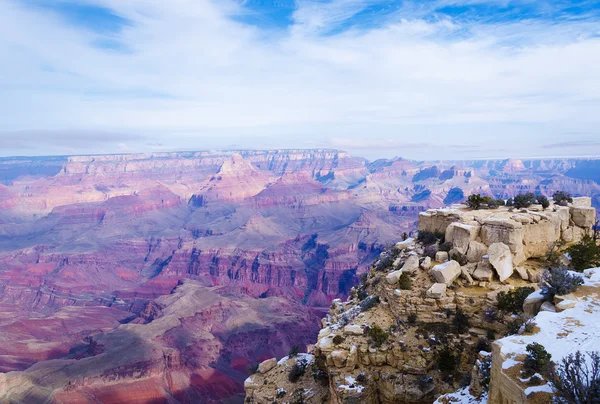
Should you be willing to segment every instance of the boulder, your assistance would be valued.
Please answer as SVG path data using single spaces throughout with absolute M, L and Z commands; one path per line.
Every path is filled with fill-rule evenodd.
M 266 373 L 272 369 L 277 365 L 277 359 L 275 358 L 271 358 L 260 363 L 258 367 L 258 372 L 262 374 Z
M 502 243 L 508 246 L 510 250 L 515 256 L 519 256 L 523 255 L 523 249 L 524 229 L 522 224 L 511 219 L 495 218 L 488 218 L 484 223 L 481 232 L 481 239 L 484 244 L 490 246 L 496 243 Z
M 529 278 L 529 276 L 526 269 L 522 267 L 517 267 L 516 270 L 520 277 L 524 280 L 528 280 Z
M 395 244 L 395 248 L 402 250 L 414 245 L 415 244 L 415 240 L 413 238 L 409 238 L 405 240 L 397 243 Z
M 536 291 L 529 295 L 524 301 L 523 306 L 523 310 L 524 314 L 530 317 L 537 315 L 541 307 L 545 300 L 545 297 L 539 292 L 541 291 Z
M 403 263 L 403 257 L 399 257 L 395 259 L 392 265 L 393 268 L 398 268 L 402 266 L 401 264 Z
M 414 274 L 419 268 L 419 257 L 416 255 L 410 255 L 406 260 L 404 266 L 402 267 L 402 271 L 410 274 Z
M 330 357 L 335 367 L 340 368 L 345 367 L 346 363 L 346 359 L 348 358 L 349 352 L 345 350 L 336 350 L 331 352 Z
M 556 308 L 555 307 L 551 302 L 547 301 L 544 301 L 540 307 L 540 311 L 555 312 L 556 312 Z
M 472 276 L 471 276 L 466 267 L 461 267 L 461 275 L 459 275 L 463 278 L 471 285 L 474 283 Z
M 346 366 L 352 368 L 353 368 L 357 365 L 358 361 L 358 352 L 357 347 L 353 345 L 350 350 L 349 354 L 346 360 Z
M 458 277 L 461 273 L 461 268 L 459 263 L 453 260 L 434 266 L 430 272 L 434 279 L 439 283 L 443 283 L 448 286 L 452 284 Z
M 446 289 L 447 287 L 445 283 L 436 283 L 433 285 L 427 290 L 426 295 L 427 298 L 440 299 L 445 297 L 446 295 Z
M 445 262 L 449 260 L 449 257 L 448 252 L 442 251 L 438 251 L 435 256 L 435 261 L 438 262 Z
M 464 255 L 466 254 L 469 247 L 469 243 L 477 238 L 480 229 L 479 226 L 470 225 L 462 223 L 452 223 L 448 228 L 448 229 L 452 228 L 452 239 L 453 247 L 459 254 Z
M 573 199 L 572 206 L 577 207 L 591 207 L 592 205 L 592 198 L 590 197 L 574 197 Z
M 395 289 L 393 293 L 394 296 L 396 297 L 400 297 L 402 294 L 401 290 L 397 289 Z
M 591 227 L 595 224 L 596 212 L 595 208 L 589 207 L 580 206 L 571 207 L 571 219 L 575 225 L 586 229 Z
M 425 257 L 421 263 L 420 265 L 421 269 L 426 270 L 428 270 L 432 267 L 431 266 L 432 261 L 430 257 Z
M 503 282 L 511 276 L 514 270 L 512 256 L 511 251 L 507 245 L 503 243 L 493 243 L 488 249 L 489 262 L 493 267 L 498 275 L 501 282 Z
M 493 277 L 493 269 L 487 257 L 484 257 L 477 265 L 475 270 L 472 275 L 476 280 L 487 282 L 491 281 Z
M 472 263 L 476 263 L 480 261 L 483 256 L 487 254 L 488 247 L 484 244 L 480 242 L 476 241 L 470 241 L 466 256 L 468 261 Z
M 349 324 L 351 325 L 346 325 L 344 328 L 344 333 L 348 335 L 363 335 L 364 333 L 363 327 L 359 325 L 355 324 Z
M 391 285 L 393 285 L 397 283 L 403 271 L 403 269 L 398 270 L 394 271 L 393 271 L 389 273 L 386 277 L 386 282 Z

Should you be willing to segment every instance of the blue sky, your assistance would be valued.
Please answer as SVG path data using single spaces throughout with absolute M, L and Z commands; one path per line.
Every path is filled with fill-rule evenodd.
M 0 79 L 0 155 L 34 155 L 237 148 L 290 148 L 335 147 L 371 158 L 401 156 L 418 159 L 571 156 L 600 155 L 600 1 L 364 0 L 6 0 L 0 3 Z

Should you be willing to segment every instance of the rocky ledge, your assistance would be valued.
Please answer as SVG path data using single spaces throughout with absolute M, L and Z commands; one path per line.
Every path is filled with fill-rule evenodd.
M 512 312 L 499 309 L 498 296 L 523 287 L 538 289 L 539 278 L 545 264 L 542 260 L 557 244 L 577 241 L 590 233 L 596 211 L 589 206 L 589 199 L 581 198 L 568 207 L 552 206 L 544 211 L 535 207 L 520 212 L 503 208 L 492 211 L 472 211 L 460 206 L 428 211 L 420 215 L 418 238 L 404 240 L 385 252 L 361 278 L 361 284 L 353 289 L 348 301 L 335 300 L 325 318 L 315 344 L 307 347 L 308 355 L 304 357 L 287 357 L 277 362 L 274 358 L 262 363 L 257 372 L 245 381 L 246 403 L 420 403 L 487 402 L 491 376 L 490 403 L 527 403 L 529 391 L 514 389 L 510 396 L 500 396 L 496 391 L 503 382 L 505 363 L 514 359 L 505 346 L 516 347 L 520 342 L 508 343 L 507 338 L 494 343 L 494 338 L 508 335 L 516 317 Z M 518 309 L 534 316 L 542 308 L 542 317 L 566 310 L 574 298 L 556 296 L 556 304 L 545 302 L 536 291 Z M 439 251 L 418 241 L 428 232 L 446 235 Z

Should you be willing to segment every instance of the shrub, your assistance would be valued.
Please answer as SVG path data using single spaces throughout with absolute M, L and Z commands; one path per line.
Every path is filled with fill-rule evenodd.
M 407 320 L 409 324 L 416 324 L 418 317 L 417 313 L 410 313 L 408 316 Z
M 285 389 L 281 388 L 277 390 L 276 396 L 277 398 L 281 398 L 285 396 L 287 392 Z
M 367 379 L 366 375 L 362 372 L 361 372 L 357 375 L 356 380 L 356 381 L 362 384 L 366 383 Z
M 504 200 L 499 198 L 497 199 L 490 199 L 487 204 L 489 209 L 496 209 L 501 206 L 504 206 L 505 204 Z
M 293 345 L 295 346 L 292 346 L 288 354 L 289 357 L 291 358 L 297 356 L 299 352 L 299 347 L 297 345 Z
M 479 194 L 471 194 L 467 199 L 466 204 L 469 208 L 477 210 L 481 208 L 481 206 L 484 202 L 484 197 L 483 197 Z
M 588 352 L 589 361 L 579 350 L 574 354 L 570 354 L 564 358 L 556 370 L 551 372 L 550 376 L 550 380 L 555 389 L 555 398 L 556 402 L 563 404 L 578 403 L 600 403 L 600 354 L 597 352 Z
M 507 323 L 507 329 L 508 335 L 513 335 L 518 333 L 521 327 L 524 323 L 523 319 L 519 318 L 517 318 L 512 320 Z
M 360 305 L 361 311 L 366 311 L 377 305 L 380 301 L 378 296 L 367 296 L 361 303 Z
M 408 274 L 403 272 L 400 277 L 399 280 L 399 288 L 402 290 L 410 290 L 412 287 L 412 281 L 409 275 Z
M 456 357 L 448 347 L 439 352 L 438 357 L 438 369 L 443 372 L 453 372 L 456 368 L 457 362 Z
M 583 278 L 576 275 L 570 274 L 566 267 L 560 267 L 547 270 L 542 274 L 542 280 L 541 285 L 542 289 L 541 292 L 545 297 L 552 298 L 556 295 L 562 295 L 570 293 L 577 289 L 577 287 L 584 283 Z
M 484 311 L 484 318 L 487 322 L 492 323 L 496 321 L 498 317 L 498 312 L 495 310 L 492 309 Z
M 453 324 L 457 332 L 458 333 L 462 333 L 468 330 L 469 326 L 469 320 L 467 316 L 459 306 L 456 310 L 456 311 L 455 315 L 453 319 Z
M 541 205 L 543 209 L 547 209 L 550 205 L 549 199 L 546 196 L 542 195 L 538 195 L 537 198 L 537 202 Z
M 546 350 L 543 345 L 534 342 L 526 346 L 526 350 L 528 353 L 523 363 L 523 373 L 527 376 L 531 375 L 537 372 L 546 373 L 549 369 L 551 362 L 551 355 Z
M 495 340 L 495 334 L 493 330 L 489 329 L 487 329 L 486 332 L 486 338 L 491 341 Z
M 429 257 L 433 259 L 435 259 L 435 256 L 438 251 L 438 247 L 435 245 L 429 245 L 424 248 L 424 255 Z
M 533 333 L 533 332 L 535 329 L 536 324 L 534 320 L 532 319 L 528 319 L 524 324 L 524 332 L 529 333 Z
M 251 375 L 257 373 L 259 365 L 258 363 L 253 363 L 247 367 L 247 373 Z
M 362 288 L 358 290 L 357 295 L 358 299 L 361 301 L 365 300 L 368 296 L 368 294 L 365 289 Z
M 417 240 L 426 246 L 431 245 L 437 242 L 438 239 L 435 233 L 427 231 L 419 231 L 418 233 Z
M 392 256 L 386 256 L 384 257 L 383 257 L 377 262 L 375 266 L 375 270 L 380 271 L 384 270 L 391 267 L 393 265 L 394 259 Z
M 327 371 L 327 367 L 325 359 L 321 356 L 315 356 L 315 361 L 311 371 L 311 375 L 315 381 L 320 382 L 322 386 L 327 386 L 329 381 L 329 376 Z
M 536 202 L 536 198 L 534 194 L 532 193 L 527 193 L 523 194 L 520 194 L 514 197 L 513 206 L 518 209 L 525 208 L 526 208 Z
M 558 191 L 554 193 L 552 197 L 555 203 L 562 206 L 566 206 L 568 202 L 569 203 L 573 202 L 572 196 L 570 194 L 563 191 Z
M 582 271 L 586 269 L 600 266 L 600 249 L 589 235 L 585 235 L 580 242 L 570 247 L 566 250 L 571 258 L 571 266 L 577 271 Z
M 303 359 L 298 361 L 293 365 L 288 374 L 288 380 L 293 383 L 296 383 L 306 372 L 306 371 L 308 364 L 306 360 Z
M 481 338 L 479 338 L 474 351 L 479 352 L 483 351 L 487 352 L 491 352 L 491 346 L 488 340 Z
M 439 251 L 449 252 L 453 247 L 453 246 L 452 242 L 443 242 L 445 243 L 441 243 L 439 247 Z
M 369 337 L 371 338 L 375 346 L 379 347 L 384 343 L 386 342 L 389 336 L 389 334 L 380 327 L 375 324 L 370 327 L 369 326 L 368 333 Z
M 497 297 L 498 305 L 498 309 L 507 312 L 515 314 L 522 313 L 523 311 L 523 304 L 525 300 L 529 295 L 535 291 L 535 289 L 531 287 L 521 287 L 514 289 L 507 292 L 500 292 Z
M 514 206 L 514 202 L 513 198 L 508 198 L 506 202 L 506 206 L 509 207 L 510 207 Z
M 344 342 L 345 340 L 345 338 L 343 336 L 339 335 L 335 335 L 333 338 L 332 342 L 336 345 L 338 345 Z

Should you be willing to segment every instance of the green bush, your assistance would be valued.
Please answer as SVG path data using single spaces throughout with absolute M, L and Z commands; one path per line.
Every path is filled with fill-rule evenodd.
M 306 372 L 308 365 L 307 361 L 303 359 L 298 361 L 293 365 L 288 374 L 288 380 L 293 383 L 296 383 Z
M 431 245 L 437 242 L 438 238 L 434 232 L 426 231 L 419 231 L 417 236 L 417 240 L 421 243 L 426 246 Z
M 544 209 L 547 209 L 550 205 L 549 199 L 546 196 L 542 195 L 538 195 L 537 198 L 537 202 L 542 205 L 543 210 Z
M 570 194 L 563 191 L 557 191 L 552 196 L 555 203 L 562 206 L 566 206 L 568 202 L 569 203 L 573 203 L 573 199 L 571 195 Z
M 585 235 L 583 239 L 578 243 L 570 247 L 566 250 L 571 258 L 571 265 L 575 271 L 579 271 L 600 266 L 600 249 L 589 235 Z
M 368 296 L 362 301 L 360 305 L 361 311 L 366 311 L 379 304 L 380 301 L 378 296 Z
M 384 343 L 386 342 L 389 336 L 389 334 L 380 327 L 375 324 L 370 327 L 369 326 L 368 333 L 369 337 L 372 339 L 373 343 L 375 346 L 379 347 Z
M 469 327 L 469 320 L 467 316 L 459 306 L 456 310 L 455 315 L 453 319 L 453 324 L 457 333 L 463 333 L 467 331 Z
M 416 324 L 418 317 L 417 313 L 410 313 L 408 316 L 407 320 L 409 324 Z
M 335 345 L 338 345 L 344 342 L 345 340 L 345 338 L 343 336 L 339 335 L 335 335 L 332 340 Z
M 466 205 L 470 208 L 476 210 L 480 209 L 482 205 L 484 202 L 484 197 L 483 197 L 479 194 L 472 194 L 467 198 Z
M 526 208 L 530 206 L 534 203 L 536 202 L 536 196 L 532 193 L 526 193 L 524 194 L 520 194 L 514 197 L 513 204 L 516 209 Z
M 412 287 L 412 281 L 409 275 L 408 274 L 403 272 L 400 277 L 399 280 L 399 288 L 402 290 L 410 290 Z
M 552 298 L 556 295 L 564 295 L 572 292 L 576 290 L 578 286 L 582 285 L 585 281 L 580 276 L 572 275 L 564 266 L 547 270 L 542 274 L 542 278 L 541 287 L 542 285 L 541 293 L 548 298 Z
M 288 354 L 289 357 L 291 358 L 297 356 L 299 352 L 299 347 L 295 345 L 293 346 L 292 346 Z
M 527 345 L 526 350 L 528 353 L 523 363 L 523 371 L 524 375 L 529 376 L 537 372 L 546 373 L 549 369 L 551 362 L 551 355 L 546 350 L 543 345 L 535 342 Z
M 507 292 L 500 292 L 497 297 L 498 305 L 498 309 L 507 312 L 515 314 L 522 313 L 523 311 L 523 304 L 525 300 L 529 295 L 535 291 L 535 289 L 531 287 L 518 287 L 520 288 L 513 289 Z
M 457 359 L 456 357 L 449 348 L 445 348 L 439 352 L 438 357 L 438 368 L 440 371 L 449 373 L 455 371 L 457 364 Z

